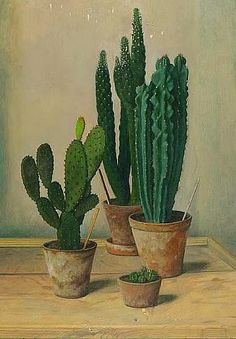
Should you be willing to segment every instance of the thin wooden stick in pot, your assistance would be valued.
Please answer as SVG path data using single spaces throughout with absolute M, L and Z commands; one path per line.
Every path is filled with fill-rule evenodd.
M 92 217 L 90 226 L 89 231 L 86 238 L 84 242 L 83 249 L 85 249 L 92 233 L 97 219 L 99 211 L 100 211 L 100 209 L 98 206 L 95 210 L 95 212 L 94 212 Z
M 197 190 L 200 180 L 200 179 L 199 177 L 194 187 L 192 194 L 188 203 L 186 207 L 185 212 L 183 216 L 182 221 L 184 220 L 190 207 L 193 200 L 195 194 Z
M 99 172 L 102 184 L 104 188 L 105 193 L 107 198 L 107 203 L 110 204 L 110 198 L 107 187 L 106 186 L 105 182 L 101 169 L 99 169 Z

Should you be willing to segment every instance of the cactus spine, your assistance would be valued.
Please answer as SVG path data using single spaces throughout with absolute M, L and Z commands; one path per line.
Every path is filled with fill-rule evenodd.
M 113 74 L 116 92 L 120 102 L 121 111 L 120 116 L 120 127 L 118 164 L 117 159 L 115 146 L 114 115 L 109 71 L 107 64 L 105 51 L 101 51 L 96 74 L 96 95 L 98 118 L 98 124 L 104 128 L 106 136 L 106 147 L 104 157 L 104 165 L 107 176 L 116 198 L 116 203 L 121 204 L 134 204 L 139 202 L 139 189 L 137 171 L 134 127 L 135 123 L 134 118 L 136 87 L 144 84 L 145 78 L 145 48 L 143 38 L 141 14 L 138 9 L 134 9 L 133 16 L 133 26 L 131 54 L 129 48 L 129 42 L 126 37 L 122 37 L 120 58 L 116 57 L 114 70 Z M 132 190 L 129 186 L 130 169 L 132 174 Z
M 57 230 L 58 246 L 60 250 L 75 250 L 81 248 L 80 233 L 80 227 L 86 213 L 97 205 L 98 201 L 97 195 L 91 193 L 91 181 L 102 160 L 105 144 L 105 135 L 103 129 L 97 126 L 91 130 L 84 144 L 81 141 L 82 136 L 85 126 L 83 117 L 77 121 L 76 132 L 77 139 L 72 142 L 67 149 L 65 160 L 65 194 L 61 186 L 58 182 L 52 180 L 54 159 L 52 149 L 47 143 L 40 146 L 37 151 L 37 166 L 32 156 L 27 156 L 22 160 L 21 169 L 22 180 L 26 190 L 31 199 L 36 202 L 38 210 L 44 221 Z M 40 196 L 39 176 L 48 193 L 48 198 Z
M 184 57 L 180 55 L 175 58 L 175 61 L 173 66 L 166 55 L 156 62 L 156 69 L 148 86 L 144 85 L 137 89 L 136 106 L 136 125 L 135 123 L 137 161 L 141 202 L 146 220 L 150 222 L 167 222 L 171 220 L 172 210 L 175 200 L 175 196 L 177 191 L 181 173 L 187 135 L 187 99 L 188 93 L 187 89 L 188 71 Z

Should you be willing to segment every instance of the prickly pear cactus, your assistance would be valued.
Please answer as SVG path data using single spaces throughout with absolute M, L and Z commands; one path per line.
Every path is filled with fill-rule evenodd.
M 58 230 L 57 229 L 57 233 L 59 248 L 62 250 L 76 250 L 81 248 L 82 246 L 80 242 L 80 225 L 77 218 L 75 216 L 72 212 L 64 212 L 61 214 L 60 221 L 60 226 Z
M 138 88 L 136 100 L 136 122 L 135 126 L 136 142 L 137 161 L 141 203 L 142 203 L 145 219 L 150 222 L 167 222 L 171 220 L 174 199 L 177 191 L 181 173 L 187 134 L 187 89 L 188 71 L 186 65 L 186 61 L 182 56 L 178 56 L 172 66 L 168 57 L 164 56 L 156 63 L 156 70 L 153 74 L 151 82 L 148 86 L 144 85 Z
M 85 126 L 85 121 L 83 117 L 79 117 L 76 124 L 76 138 L 79 140 L 81 140 L 82 137 L 84 132 Z
M 52 180 L 54 161 L 53 153 L 49 144 L 45 143 L 45 144 L 40 145 L 37 151 L 36 159 L 38 171 L 42 182 L 46 189 L 47 188 L 48 188 Z
M 89 134 L 84 145 L 80 140 L 84 131 L 84 119 L 80 118 L 77 122 L 76 130 L 78 139 L 73 141 L 69 146 L 66 152 L 65 163 L 65 194 L 59 182 L 52 181 L 53 167 L 53 157 L 51 149 L 47 143 L 40 146 L 37 151 L 37 165 L 32 156 L 26 156 L 22 161 L 21 168 L 21 172 L 23 183 L 28 194 L 36 203 L 38 211 L 45 222 L 57 230 L 58 246 L 60 250 L 76 250 L 82 247 L 80 239 L 80 227 L 87 212 L 96 206 L 99 201 L 97 195 L 91 193 L 91 181 L 101 163 L 105 146 L 105 137 L 104 132 L 101 127 L 95 127 Z M 47 190 L 48 198 L 40 196 L 39 173 L 40 178 Z
M 61 186 L 58 182 L 54 181 L 49 185 L 48 192 L 48 196 L 50 200 L 57 210 L 64 211 L 65 209 L 65 200 L 63 190 Z
M 90 210 L 94 208 L 99 202 L 98 196 L 95 194 L 91 194 L 84 198 L 79 202 L 79 203 L 77 207 L 75 212 L 75 216 L 78 218 L 84 215 Z
M 39 177 L 38 172 L 37 166 L 34 159 L 30 156 L 26 156 L 22 161 L 21 166 L 21 174 L 23 182 L 24 185 L 27 193 L 32 200 L 36 201 L 39 199 L 40 195 Z
M 40 197 L 36 202 L 39 214 L 40 214 L 46 223 L 55 228 L 58 229 L 60 225 L 59 218 L 59 217 L 51 201 L 48 199 L 44 197 Z
M 84 147 L 80 140 L 74 140 L 70 145 L 66 151 L 65 166 L 65 185 L 66 207 L 66 211 L 72 211 L 81 197 L 85 189 L 86 185 L 88 172 L 86 155 Z
M 85 154 L 86 152 L 87 164 L 88 171 L 87 176 L 87 180 L 89 181 L 92 179 L 100 165 L 104 150 L 105 139 L 105 135 L 104 130 L 99 126 L 97 126 L 92 129 L 88 135 L 84 144 Z

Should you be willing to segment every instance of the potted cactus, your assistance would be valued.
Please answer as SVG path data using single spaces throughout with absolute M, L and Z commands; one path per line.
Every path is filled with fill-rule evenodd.
M 136 105 L 136 144 L 137 160 L 140 195 L 143 213 L 134 214 L 129 218 L 139 254 L 145 262 L 146 266 L 154 270 L 162 277 L 172 277 L 181 274 L 186 242 L 186 232 L 191 222 L 191 216 L 187 214 L 183 221 L 184 212 L 178 211 L 173 211 L 173 208 L 181 174 L 187 136 L 187 123 L 188 71 L 185 58 L 179 54 L 172 65 L 166 55 L 156 62 L 156 70 L 153 74 L 149 85 L 143 85 L 137 89 Z
M 105 130 L 106 144 L 104 154 L 103 163 L 108 180 L 115 196 L 111 201 L 107 201 L 103 203 L 104 208 L 110 229 L 112 238 L 107 240 L 107 248 L 110 253 L 122 255 L 138 255 L 128 220 L 128 216 L 133 213 L 140 210 L 140 205 L 136 158 L 135 149 L 134 116 L 136 88 L 144 83 L 145 79 L 145 48 L 143 38 L 141 14 L 137 8 L 133 11 L 133 26 L 131 54 L 129 48 L 129 42 L 126 37 L 122 37 L 121 42 L 121 53 L 120 58 L 116 57 L 114 71 L 114 80 L 116 92 L 120 102 L 119 146 L 119 153 L 118 158 L 116 152 L 116 143 L 115 126 L 110 76 L 106 58 L 106 51 L 101 51 L 96 72 L 96 101 L 98 116 L 98 124 Z M 130 171 L 132 175 L 132 187 L 130 187 Z
M 85 125 L 83 118 L 79 118 L 76 129 L 77 139 L 73 140 L 67 149 L 65 159 L 65 193 L 58 181 L 52 181 L 54 162 L 54 157 L 51 148 L 48 144 L 42 144 L 37 148 L 36 162 L 32 156 L 27 156 L 22 160 L 21 167 L 21 173 L 24 186 L 30 198 L 36 203 L 38 211 L 41 216 L 46 223 L 56 229 L 58 239 L 44 244 L 43 248 L 49 273 L 52 279 L 54 287 L 54 291 L 57 296 L 68 298 L 78 298 L 86 295 L 88 288 L 94 255 L 97 246 L 95 242 L 89 241 L 85 249 L 80 236 L 80 228 L 86 213 L 97 205 L 98 201 L 97 195 L 91 193 L 91 181 L 100 165 L 103 155 L 105 143 L 105 134 L 101 127 L 97 126 L 91 130 L 83 144 L 81 140 Z M 39 179 L 46 190 L 48 197 L 41 196 Z
M 148 268 L 144 267 L 137 272 L 133 272 L 128 275 L 124 275 L 118 279 L 118 283 L 122 294 L 125 305 L 136 308 L 141 308 L 155 306 L 157 303 L 160 288 L 161 284 L 161 279 L 156 272 Z

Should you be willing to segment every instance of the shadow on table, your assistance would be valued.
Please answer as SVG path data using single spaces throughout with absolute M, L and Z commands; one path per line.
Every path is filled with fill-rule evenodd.
M 98 280 L 90 282 L 89 289 L 89 293 L 95 292 L 96 291 L 107 287 L 113 284 L 113 283 L 111 279 L 100 279 L 102 280 Z
M 158 299 L 157 304 L 158 305 L 171 302 L 177 299 L 177 295 L 173 294 L 161 294 L 163 295 L 159 295 Z
M 197 262 L 185 262 L 183 265 L 183 273 L 189 273 L 200 272 L 205 269 L 209 266 L 209 263 L 205 261 L 201 261 Z

